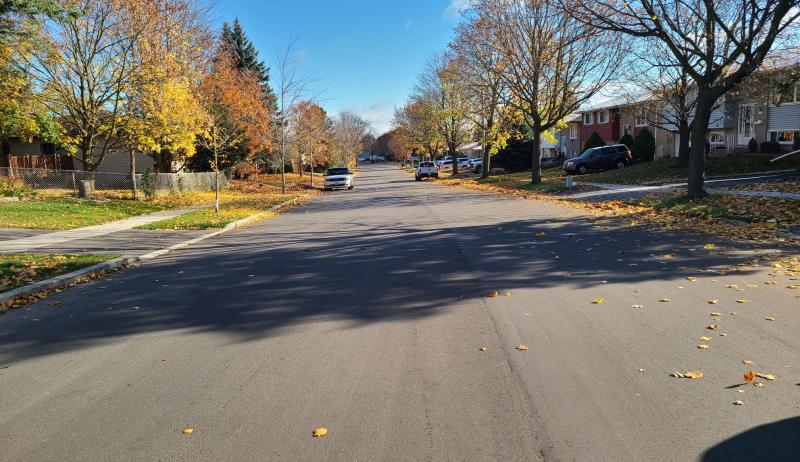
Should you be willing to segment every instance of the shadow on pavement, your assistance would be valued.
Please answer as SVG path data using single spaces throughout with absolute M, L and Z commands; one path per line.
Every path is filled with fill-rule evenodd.
M 702 462 L 742 462 L 760 460 L 774 462 L 795 462 L 800 460 L 800 417 L 793 418 L 759 426 L 742 433 L 720 443 L 705 452 L 702 458 Z

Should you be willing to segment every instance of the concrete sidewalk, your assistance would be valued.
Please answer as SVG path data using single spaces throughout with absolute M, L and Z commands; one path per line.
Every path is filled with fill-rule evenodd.
M 70 249 L 84 249 L 90 241 L 96 243 L 88 247 L 98 247 L 96 238 L 132 230 L 136 227 L 167 219 L 173 218 L 198 209 L 205 208 L 205 206 L 194 206 L 178 209 L 162 211 L 151 214 L 133 217 L 113 222 L 70 230 L 37 234 L 31 235 L 30 230 L 20 230 L 29 232 L 22 237 L 0 240 L 0 253 L 13 253 L 37 251 L 62 251 Z M 130 233 L 125 233 L 125 241 L 134 243 L 135 237 Z M 105 246 L 100 247 L 112 250 Z M 141 234 L 149 234 L 147 231 Z

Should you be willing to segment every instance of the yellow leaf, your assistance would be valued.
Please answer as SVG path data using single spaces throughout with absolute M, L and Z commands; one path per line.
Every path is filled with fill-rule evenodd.
M 498 291 L 495 290 L 488 293 L 488 297 L 498 297 L 499 294 Z
M 686 277 L 687 280 L 691 282 L 696 282 L 697 280 L 697 278 L 695 277 Z
M 702 371 L 687 371 L 685 372 L 674 372 L 670 375 L 673 377 L 679 378 L 698 379 L 702 378 L 704 375 Z
M 715 330 L 719 329 L 720 326 L 717 324 L 712 324 L 707 326 L 707 329 L 711 330 Z
M 480 347 L 479 350 L 480 351 L 485 352 L 483 351 L 487 351 L 487 348 L 485 347 Z
M 703 336 L 699 337 L 699 340 L 704 341 L 710 341 L 711 339 L 711 337 L 706 336 Z
M 718 304 L 719 302 L 719 300 L 717 299 L 713 299 L 708 301 L 708 304 Z
M 668 298 L 663 298 L 658 301 L 664 303 L 669 303 L 671 300 Z
M 705 344 L 700 344 L 696 346 L 698 347 L 696 348 L 701 349 L 709 349 L 710 347 L 709 345 Z
M 711 315 L 709 316 L 716 317 L 721 317 L 722 314 L 719 312 L 713 312 L 709 314 Z
M 181 432 L 188 435 L 193 434 L 193 428 L 186 428 Z
M 536 236 L 538 237 L 542 237 L 546 236 L 546 233 L 544 232 L 540 232 L 536 233 Z
M 632 308 L 637 309 L 641 309 L 645 307 L 643 305 L 639 305 L 635 304 L 636 305 L 632 305 Z
M 771 374 L 764 374 L 758 373 L 757 376 L 764 379 L 771 381 L 776 380 L 776 376 Z
M 748 365 L 752 365 L 753 363 L 753 361 L 751 360 L 743 360 L 743 364 Z
M 739 406 L 743 405 L 744 403 L 743 401 L 739 400 L 738 400 L 733 403 L 733 404 Z
M 748 301 L 743 299 L 738 300 L 736 302 L 740 304 L 744 304 L 748 303 Z
M 520 344 L 516 346 L 516 349 L 520 351 L 527 351 L 528 349 L 528 345 L 524 344 Z
M 321 437 L 325 436 L 328 432 L 328 429 L 324 427 L 320 427 L 315 429 L 312 431 L 312 436 L 315 437 Z
M 605 300 L 602 298 L 597 298 L 592 301 L 593 304 L 600 304 L 604 303 Z
M 766 385 L 762 382 L 753 382 L 753 385 L 760 388 L 760 387 L 764 387 Z
M 716 247 L 716 245 L 712 243 L 709 243 L 704 245 L 704 249 L 715 249 Z
M 770 321 L 775 321 L 775 318 L 771 316 L 767 316 L 766 318 L 765 316 L 765 320 Z

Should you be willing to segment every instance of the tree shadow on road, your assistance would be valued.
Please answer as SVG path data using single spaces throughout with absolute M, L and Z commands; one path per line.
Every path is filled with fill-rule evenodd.
M 796 417 L 755 427 L 722 442 L 707 450 L 702 457 L 702 462 L 741 462 L 759 460 L 774 462 L 795 462 L 800 459 L 800 417 Z
M 745 274 L 753 271 L 754 254 L 722 245 L 713 250 L 703 249 L 704 237 L 658 235 L 587 216 L 557 219 L 537 217 L 527 219 L 499 220 L 479 225 L 466 218 L 453 220 L 446 226 L 408 226 L 403 219 L 372 221 L 367 217 L 348 223 L 348 231 L 304 232 L 288 226 L 256 227 L 221 236 L 193 249 L 63 293 L 25 309 L 0 317 L 0 356 L 9 361 L 85 347 L 122 336 L 178 329 L 226 334 L 241 341 L 277 336 L 303 324 L 334 319 L 358 325 L 379 322 L 399 322 L 433 316 L 446 310 L 457 309 L 461 301 L 481 298 L 490 290 L 538 289 L 557 287 L 565 291 L 608 283 L 634 284 L 653 280 L 676 280 L 705 274 L 713 266 L 715 275 L 729 271 Z M 380 204 L 389 207 L 410 204 L 408 197 L 383 197 Z M 355 196 L 346 207 L 362 207 L 368 198 Z M 469 196 L 476 201 L 497 200 L 496 196 L 481 194 Z M 285 213 L 297 219 L 308 216 L 302 208 Z M 329 207 L 329 203 L 312 204 L 314 213 Z M 58 307 L 46 305 L 53 300 L 63 301 Z

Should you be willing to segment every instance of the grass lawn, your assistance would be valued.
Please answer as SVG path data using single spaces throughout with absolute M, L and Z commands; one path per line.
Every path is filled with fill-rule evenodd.
M 668 159 L 637 164 L 624 169 L 575 176 L 576 181 L 582 181 L 625 184 L 639 184 L 657 181 L 684 180 L 688 177 L 686 169 L 677 167 L 675 160 Z M 768 162 L 774 156 L 750 155 L 737 155 L 724 157 L 709 157 L 706 162 L 706 177 L 719 176 L 775 170 L 794 169 L 800 169 L 800 156 L 784 159 L 775 163 Z
M 265 211 L 271 207 L 290 199 L 306 195 L 298 192 L 290 192 L 285 195 L 277 193 L 273 190 L 261 191 L 246 190 L 241 187 L 234 190 L 223 191 L 220 195 L 220 214 L 216 213 L 213 207 L 198 210 L 173 218 L 156 222 L 136 228 L 153 230 L 162 229 L 206 229 L 221 228 L 230 223 L 257 213 Z M 210 198 L 213 203 L 213 193 L 210 193 Z
M 166 203 L 160 202 L 153 203 L 121 200 L 97 201 L 80 201 L 61 198 L 44 198 L 0 203 L 0 227 L 9 228 L 21 228 L 55 230 L 64 230 L 99 224 L 158 211 L 168 207 Z
M 449 179 L 446 175 L 440 178 L 440 182 L 447 184 L 459 185 L 481 190 L 516 193 L 520 194 L 543 195 L 563 195 L 597 189 L 588 185 L 580 185 L 570 188 L 566 187 L 566 178 L 562 175 L 563 171 L 559 168 L 542 169 L 542 183 L 537 185 L 531 184 L 531 172 L 525 172 L 491 176 L 484 179 L 474 178 Z
M 55 276 L 67 273 L 115 258 L 115 255 L 54 255 L 32 254 L 0 254 L 0 293 L 4 292 Z

